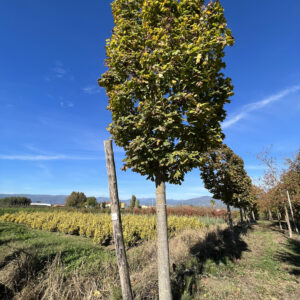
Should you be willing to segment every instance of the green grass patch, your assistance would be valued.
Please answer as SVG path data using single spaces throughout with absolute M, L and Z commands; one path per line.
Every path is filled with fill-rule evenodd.
M 8 257 L 12 258 L 23 252 L 36 257 L 42 264 L 52 260 L 58 253 L 61 257 L 61 259 L 65 266 L 66 271 L 70 271 L 84 265 L 84 269 L 92 271 L 104 263 L 106 262 L 111 264 L 114 258 L 114 253 L 106 250 L 102 247 L 93 243 L 92 240 L 86 238 L 75 236 L 68 236 L 64 234 L 50 232 L 31 229 L 25 226 L 11 223 L 6 223 L 0 222 L 0 249 L 2 248 L 0 256 L 0 260 L 8 262 Z
M 226 221 L 222 218 L 218 217 L 202 216 L 204 217 L 199 217 L 200 221 L 206 225 L 208 228 L 208 226 L 224 224 L 225 222 Z

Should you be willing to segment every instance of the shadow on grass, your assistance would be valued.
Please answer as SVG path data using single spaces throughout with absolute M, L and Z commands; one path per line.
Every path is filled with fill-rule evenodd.
M 203 266 L 207 259 L 213 260 L 217 264 L 224 263 L 222 264 L 227 264 L 228 259 L 233 262 L 241 258 L 244 251 L 249 251 L 247 244 L 242 240 L 242 235 L 246 234 L 248 230 L 252 230 L 252 227 L 248 226 L 236 226 L 233 230 L 227 229 L 221 231 L 219 230 L 215 232 L 210 232 L 203 241 L 199 242 L 191 248 L 191 254 L 197 257 L 198 260 Z
M 281 261 L 289 265 L 289 269 L 288 272 L 293 275 L 300 276 L 300 241 L 298 241 L 294 239 L 288 239 L 286 244 L 287 250 L 288 251 L 281 251 L 277 253 L 276 257 Z
M 271 221 L 268 222 L 270 223 L 265 224 L 261 224 L 261 227 L 264 227 L 272 231 L 284 234 L 288 231 L 288 226 L 286 222 L 287 221 L 281 220 L 281 223 L 282 229 L 280 229 L 280 226 L 278 221 L 274 220 Z M 293 222 L 291 222 L 291 226 L 292 228 L 293 234 L 297 234 L 294 232 L 296 231 Z
M 175 277 L 172 283 L 173 299 L 181 299 L 182 294 L 193 294 L 193 291 L 196 286 L 196 276 L 204 273 L 205 264 L 209 262 L 213 262 L 217 265 L 223 264 L 225 265 L 236 262 L 236 260 L 241 259 L 243 252 L 249 251 L 247 243 L 243 241 L 242 236 L 247 234 L 248 231 L 252 230 L 252 225 L 246 225 L 242 226 L 235 226 L 232 231 L 228 228 L 224 230 L 218 230 L 209 232 L 203 240 L 197 243 L 190 248 L 190 253 L 193 255 L 193 259 L 189 262 L 179 267 L 173 265 L 173 271 L 175 271 Z
M 1 283 L 0 284 L 0 299 L 4 300 L 8 300 L 13 299 L 13 295 L 14 295 L 13 291 L 8 287 L 5 285 Z

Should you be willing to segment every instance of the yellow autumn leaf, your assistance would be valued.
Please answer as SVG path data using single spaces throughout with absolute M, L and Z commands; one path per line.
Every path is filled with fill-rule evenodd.
M 199 53 L 196 58 L 196 63 L 199 63 L 202 57 L 202 55 L 203 54 Z

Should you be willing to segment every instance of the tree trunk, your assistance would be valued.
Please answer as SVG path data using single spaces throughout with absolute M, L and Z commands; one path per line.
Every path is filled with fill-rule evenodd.
M 133 298 L 130 280 L 129 271 L 126 254 L 123 237 L 120 211 L 119 200 L 115 167 L 114 157 L 112 145 L 112 141 L 107 139 L 104 143 L 107 170 L 111 203 L 111 215 L 113 227 L 113 231 L 116 253 L 122 292 L 123 300 L 132 300 Z
M 159 295 L 159 299 L 164 300 L 172 300 L 170 277 L 169 252 L 167 220 L 166 200 L 165 183 L 161 181 L 159 177 L 156 177 L 156 200 L 157 222 L 157 257 L 158 273 Z
M 282 230 L 281 217 L 280 213 L 278 211 L 277 214 L 279 224 L 280 230 Z
M 250 211 L 248 211 L 248 219 L 250 224 L 253 223 L 252 216 Z
M 289 232 L 289 236 L 291 239 L 292 235 L 292 232 L 289 218 L 288 211 L 286 205 L 287 204 L 284 204 L 285 216 L 286 221 L 288 228 Z
M 242 210 L 241 206 L 239 209 L 240 211 L 240 216 L 241 224 L 243 224 L 244 223 L 242 211 Z M 240 198 L 238 198 L 238 203 L 240 203 Z
M 227 204 L 227 210 L 228 218 L 230 229 L 234 228 L 233 227 L 233 224 L 231 212 L 230 206 L 231 205 Z
M 244 224 L 244 220 L 243 215 L 242 208 L 240 208 L 240 215 L 241 223 Z
M 243 217 L 242 208 L 240 208 L 240 214 L 241 224 L 245 223 L 244 222 Z
M 243 209 L 245 219 L 247 224 L 249 224 L 249 220 L 246 210 L 247 209 Z
M 290 198 L 288 190 L 287 191 L 287 195 L 290 209 L 292 218 L 294 225 L 296 231 L 299 236 L 299 232 L 297 226 L 297 225 L 294 218 L 294 214 Z

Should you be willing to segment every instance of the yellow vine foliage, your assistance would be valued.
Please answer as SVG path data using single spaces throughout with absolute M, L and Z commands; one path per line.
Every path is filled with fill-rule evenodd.
M 96 244 L 104 244 L 110 241 L 113 237 L 111 216 L 107 214 L 99 214 L 76 212 L 64 212 L 60 211 L 52 212 L 23 212 L 14 213 L 5 213 L 0 219 L 7 222 L 13 222 L 19 224 L 24 224 L 32 228 L 56 232 L 61 232 L 66 234 L 79 235 L 85 237 L 92 238 Z M 155 216 L 139 215 L 131 215 L 122 215 L 122 221 L 124 240 L 127 246 L 133 245 L 140 240 L 150 240 L 156 238 L 156 220 Z M 188 229 L 200 229 L 205 227 L 205 224 L 200 221 L 198 217 L 174 216 L 168 216 L 168 230 L 169 236 L 173 236 L 182 231 Z

